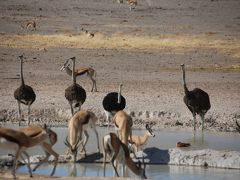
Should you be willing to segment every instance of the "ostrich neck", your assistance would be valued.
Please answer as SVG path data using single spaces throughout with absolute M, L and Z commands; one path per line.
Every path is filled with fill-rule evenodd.
M 24 85 L 23 72 L 23 60 L 21 58 L 20 63 L 20 72 L 21 84 Z
M 186 95 L 189 91 L 187 87 L 186 82 L 185 71 L 184 67 L 182 68 L 183 74 L 183 78 L 182 76 L 183 80 L 183 84 L 185 93 Z
M 72 74 L 72 70 L 68 67 L 66 67 L 65 70 L 67 74 L 71 76 Z
M 72 80 L 74 84 L 76 84 L 76 80 L 75 73 L 74 74 L 75 70 L 75 60 L 72 60 Z
M 121 86 L 119 86 L 118 99 L 118 104 L 122 103 L 121 102 Z

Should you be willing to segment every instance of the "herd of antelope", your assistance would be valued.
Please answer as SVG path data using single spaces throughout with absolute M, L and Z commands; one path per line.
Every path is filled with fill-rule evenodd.
M 124 110 L 126 102 L 125 98 L 121 94 L 122 84 L 119 84 L 119 92 L 112 92 L 107 94 L 103 100 L 103 106 L 106 113 L 106 120 L 108 124 L 113 123 L 115 128 L 116 133 L 109 131 L 109 125 L 107 128 L 107 133 L 102 139 L 101 145 L 102 143 L 103 162 L 104 166 L 103 170 L 105 175 L 106 160 L 108 155 L 116 176 L 119 176 L 118 169 L 118 163 L 122 164 L 122 175 L 125 176 L 125 165 L 136 175 L 146 180 L 144 157 L 143 154 L 137 157 L 137 152 L 141 151 L 146 144 L 149 138 L 155 136 L 152 129 L 153 123 L 146 123 L 146 133 L 142 136 L 132 135 L 132 131 L 133 121 L 131 116 L 126 112 Z M 21 158 L 27 165 L 30 177 L 32 177 L 32 170 L 30 164 L 30 157 L 26 150 L 35 146 L 41 146 L 46 155 L 44 159 L 37 164 L 33 169 L 34 171 L 41 165 L 49 159 L 50 155 L 54 155 L 54 167 L 51 173 L 52 176 L 55 172 L 58 160 L 59 154 L 52 149 L 52 148 L 57 141 L 57 134 L 44 123 L 44 127 L 34 125 L 30 125 L 30 106 L 35 101 L 36 95 L 32 87 L 25 84 L 23 76 L 23 54 L 20 57 L 20 73 L 21 85 L 14 92 L 14 97 L 17 101 L 18 107 L 19 126 L 22 119 L 20 104 L 28 105 L 28 127 L 16 129 L 0 127 L 0 148 L 4 148 L 15 152 L 12 171 L 13 178 L 16 179 L 16 169 L 19 158 Z M 96 136 L 95 142 L 97 146 L 96 150 L 100 155 L 100 143 L 96 125 L 98 118 L 92 111 L 80 109 L 86 98 L 86 92 L 81 86 L 76 83 L 76 77 L 85 74 L 91 79 L 92 83 L 91 91 L 97 91 L 96 82 L 94 78 L 96 74 L 95 70 L 91 68 L 82 68 L 75 70 L 75 56 L 65 61 L 65 62 L 60 70 L 65 70 L 68 75 L 72 75 L 73 85 L 69 87 L 65 90 L 65 96 L 71 106 L 72 116 L 68 123 L 68 134 L 64 142 L 67 148 L 66 154 L 71 156 L 74 162 L 76 162 L 79 156 L 86 156 L 87 152 L 85 147 L 89 138 L 88 129 L 92 128 Z M 184 102 L 191 102 L 195 101 L 195 105 L 200 102 L 201 103 L 197 110 L 193 105 L 187 103 L 187 107 L 192 111 L 194 117 L 198 114 L 203 117 L 206 112 L 210 107 L 210 103 L 207 93 L 203 93 L 202 89 L 196 88 L 190 92 L 187 88 L 185 78 L 185 72 L 184 63 L 182 65 L 184 88 L 186 95 L 184 98 Z M 196 93 L 199 97 L 203 94 L 207 99 L 208 101 L 199 101 L 205 99 L 192 99 Z M 176 147 L 186 147 L 190 145 L 182 142 L 178 142 Z M 240 125 L 236 121 L 237 129 L 240 133 Z M 72 60 L 72 69 L 69 68 L 69 60 Z M 74 107 L 79 107 L 78 111 L 74 111 L 73 104 L 75 104 Z M 138 162 L 139 163 L 134 163 L 133 156 Z M 195 130 L 195 121 L 194 123 L 194 132 Z M 138 160 L 142 158 L 142 162 Z M 208 102 L 205 104 L 202 102 Z
M 50 155 L 54 156 L 54 167 L 51 173 L 52 176 L 55 172 L 59 156 L 60 155 L 51 148 L 57 143 L 57 134 L 44 123 L 44 127 L 35 125 L 31 125 L 30 117 L 30 106 L 36 100 L 36 95 L 32 87 L 25 84 L 23 76 L 23 65 L 24 55 L 19 56 L 20 62 L 20 73 L 21 85 L 14 92 L 14 97 L 17 101 L 18 107 L 19 127 L 22 120 L 21 104 L 28 105 L 28 127 L 16 129 L 1 127 L 0 130 L 0 148 L 15 151 L 12 172 L 13 178 L 16 179 L 16 170 L 19 158 L 27 164 L 30 177 L 32 177 L 32 171 L 35 171 L 38 167 L 48 160 Z M 125 176 L 125 164 L 134 173 L 140 177 L 146 179 L 144 163 L 138 160 L 138 163 L 135 163 L 130 155 L 132 153 L 137 160 L 136 152 L 142 150 L 142 146 L 146 144 L 149 137 L 153 137 L 155 136 L 152 130 L 153 124 L 146 124 L 146 133 L 142 136 L 132 136 L 132 128 L 133 122 L 131 116 L 127 114 L 124 110 L 115 110 L 113 111 L 108 112 L 113 116 L 109 119 L 111 124 L 113 122 L 117 133 L 110 132 L 108 127 L 107 129 L 107 133 L 102 139 L 102 148 L 104 168 L 104 176 L 105 174 L 106 157 L 109 156 L 116 175 L 119 176 L 117 169 L 117 165 L 121 162 L 123 171 L 123 176 Z M 97 152 L 100 153 L 100 143 L 96 125 L 98 118 L 92 111 L 79 108 L 79 110 L 74 112 L 72 109 L 72 117 L 68 123 L 68 135 L 63 143 L 67 146 L 66 154 L 71 156 L 74 162 L 76 162 L 79 155 L 86 156 L 87 152 L 85 147 L 88 141 L 89 135 L 87 130 L 90 128 L 94 131 L 96 136 Z M 60 70 L 65 70 L 68 75 L 72 75 L 73 85 L 67 88 L 65 92 L 70 88 L 72 92 L 67 92 L 74 98 L 80 94 L 78 89 L 75 93 L 76 88 L 83 88 L 76 83 L 76 77 L 85 74 L 90 78 L 93 84 L 91 91 L 97 91 L 96 80 L 92 77 L 96 75 L 95 69 L 89 68 L 82 68 L 75 70 L 75 57 L 71 58 L 73 64 L 72 71 L 69 67 L 69 59 L 65 62 Z M 32 170 L 30 164 L 30 157 L 27 150 L 36 146 L 41 146 L 46 155 L 44 159 L 37 164 Z M 115 103 L 121 103 L 121 91 L 122 83 L 118 93 L 109 93 L 104 103 L 111 106 Z M 78 103 L 82 103 L 73 99 L 72 103 L 81 107 Z M 116 100 L 118 102 L 110 102 Z M 112 99 L 113 96 L 115 100 Z

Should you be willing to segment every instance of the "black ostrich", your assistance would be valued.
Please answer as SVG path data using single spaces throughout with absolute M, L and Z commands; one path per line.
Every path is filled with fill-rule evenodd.
M 65 90 L 65 96 L 69 103 L 70 104 L 71 110 L 72 115 L 74 115 L 73 106 L 74 104 L 74 108 L 79 107 L 79 111 L 81 109 L 81 105 L 85 102 L 86 98 L 86 92 L 80 85 L 76 83 L 75 70 L 75 57 L 73 57 L 69 59 L 73 60 L 72 61 L 72 78 L 73 84 L 66 89 Z
M 104 98 L 102 103 L 105 111 L 106 117 L 107 122 L 108 120 L 108 128 L 111 121 L 111 117 L 113 117 L 117 111 L 122 110 L 124 109 L 126 105 L 126 101 L 124 97 L 121 94 L 121 90 L 123 85 L 121 83 L 119 86 L 119 91 L 117 92 L 112 92 L 107 94 Z
M 191 91 L 189 91 L 186 85 L 185 74 L 185 65 L 183 64 L 181 64 L 181 66 L 183 74 L 183 82 L 185 94 L 184 98 L 184 102 L 189 109 L 192 113 L 193 117 L 193 121 L 194 131 L 196 130 L 196 114 L 200 115 L 200 116 L 202 120 L 202 130 L 203 132 L 204 124 L 204 117 L 206 113 L 210 108 L 211 106 L 209 98 L 209 95 L 204 91 L 198 88 L 196 88 Z
M 21 83 L 20 87 L 17 88 L 14 92 L 14 97 L 17 101 L 18 105 L 18 110 L 19 122 L 19 126 L 21 125 L 22 115 L 20 105 L 21 103 L 28 106 L 28 126 L 30 123 L 30 107 L 35 100 L 36 99 L 36 95 L 33 89 L 29 86 L 24 83 L 23 74 L 23 55 L 21 55 L 20 57 L 19 55 L 20 61 L 20 73 Z

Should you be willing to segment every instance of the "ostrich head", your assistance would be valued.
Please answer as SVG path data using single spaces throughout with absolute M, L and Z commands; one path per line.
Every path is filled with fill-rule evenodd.
M 22 61 L 23 59 L 23 55 L 20 55 L 19 57 Z
M 76 57 L 71 57 L 70 59 L 72 60 L 76 60 Z
M 180 65 L 184 74 L 184 79 L 185 77 L 185 64 L 182 64 Z

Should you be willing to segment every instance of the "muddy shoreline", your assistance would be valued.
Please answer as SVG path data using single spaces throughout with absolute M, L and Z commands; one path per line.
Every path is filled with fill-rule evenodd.
M 185 120 L 186 117 L 183 117 L 179 114 L 161 111 L 153 111 L 155 112 L 147 111 L 127 111 L 133 118 L 133 128 L 138 129 L 144 129 L 146 123 L 150 122 L 154 122 L 154 130 L 160 130 L 164 128 L 171 129 L 188 130 L 192 130 L 193 126 L 192 125 L 192 119 Z M 71 116 L 70 110 L 62 109 L 33 109 L 31 116 L 32 121 L 31 124 L 34 125 L 42 125 L 45 123 L 52 127 L 67 127 L 68 121 L 70 120 Z M 231 114 L 233 115 L 223 117 L 228 119 L 225 121 L 233 121 L 230 123 L 219 123 L 215 120 L 220 116 L 214 116 L 210 119 L 206 119 L 205 124 L 205 129 L 209 131 L 224 132 L 237 132 L 235 125 L 235 121 L 239 118 L 237 114 Z M 18 124 L 19 122 L 17 114 L 18 114 L 17 110 L 1 110 L 0 113 L 1 126 L 4 127 L 4 124 L 10 124 L 8 123 Z M 99 112 L 95 112 L 98 118 L 97 126 L 105 126 L 107 123 L 105 119 L 105 113 L 100 111 Z M 27 120 L 22 120 L 21 123 L 22 127 L 27 125 Z M 200 129 L 201 127 L 201 123 L 198 123 L 197 127 Z

